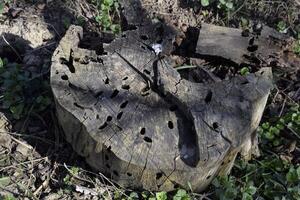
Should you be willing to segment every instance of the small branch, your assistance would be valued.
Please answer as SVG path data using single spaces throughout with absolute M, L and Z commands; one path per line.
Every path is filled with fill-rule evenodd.
M 0 171 L 2 171 L 15 167 L 26 164 L 34 162 L 38 162 L 46 159 L 49 158 L 47 156 L 42 158 L 31 160 L 24 162 L 12 165 L 11 165 L 4 167 L 1 168 Z
M 12 136 L 11 137 L 12 141 L 13 140 L 19 144 L 20 144 L 31 150 L 33 149 L 33 147 L 19 140 Z

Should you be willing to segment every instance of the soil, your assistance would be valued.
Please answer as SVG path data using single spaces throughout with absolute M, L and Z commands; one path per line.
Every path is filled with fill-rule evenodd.
M 119 189 L 102 175 L 96 173 L 85 163 L 84 159 L 77 155 L 66 141 L 55 116 L 54 103 L 42 112 L 30 112 L 23 118 L 15 121 L 8 110 L 0 108 L 0 177 L 11 177 L 4 188 L 0 183 L 0 195 L 11 194 L 21 199 L 100 199 L 95 193 L 104 193 Z M 23 70 L 28 71 L 32 77 L 49 83 L 49 73 L 52 54 L 70 24 L 76 24 L 84 27 L 84 38 L 80 46 L 96 50 L 99 54 L 103 52 L 103 45 L 112 41 L 115 36 L 111 33 L 103 33 L 98 23 L 94 20 L 97 13 L 96 8 L 88 1 L 83 0 L 67 1 L 54 0 L 50 1 L 15 1 L 7 6 L 0 22 L 0 58 L 6 57 L 9 61 L 21 64 Z M 195 0 L 190 1 L 184 0 L 160 0 L 156 1 L 143 0 L 142 4 L 150 16 L 166 22 L 173 25 L 180 33 L 176 42 L 173 58 L 178 65 L 187 64 L 201 64 L 216 75 L 223 79 L 236 73 L 243 67 L 221 60 L 212 60 L 208 58 L 188 59 L 180 51 L 180 47 L 185 49 L 184 44 L 195 42 L 195 28 L 199 28 L 202 22 L 241 28 L 240 20 L 242 17 L 248 19 L 250 26 L 256 26 L 260 23 L 267 24 L 276 28 L 276 24 L 281 20 L 287 21 L 289 26 L 287 33 L 290 37 L 295 37 L 295 33 L 300 30 L 300 5 L 291 0 L 264 4 L 259 1 L 245 1 L 238 5 L 239 12 L 231 13 L 230 19 L 220 11 L 214 2 L 209 8 L 204 8 Z M 285 66 L 279 65 L 273 67 L 276 86 L 265 113 L 264 118 L 271 118 L 283 112 L 287 101 L 300 103 L 300 59 L 287 49 L 278 57 L 289 64 Z M 73 165 L 81 171 L 74 176 L 67 177 Z M 68 181 L 74 183 L 68 186 Z M 40 92 L 50 93 L 49 90 Z

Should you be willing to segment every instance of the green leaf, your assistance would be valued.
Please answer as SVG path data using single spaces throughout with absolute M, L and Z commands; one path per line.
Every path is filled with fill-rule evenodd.
M 249 68 L 248 67 L 244 67 L 240 70 L 240 74 L 243 76 L 250 74 L 249 73 Z
M 276 135 L 278 136 L 280 132 L 281 131 L 277 128 L 272 126 L 270 128 L 270 132 L 271 132 Z
M 284 21 L 280 21 L 277 25 L 277 30 L 282 33 L 284 33 L 287 25 L 286 24 Z
M 186 191 L 187 190 L 179 189 L 176 194 L 173 198 L 173 200 L 190 200 L 190 197 Z
M 286 174 L 286 178 L 289 183 L 293 183 L 297 182 L 299 178 L 298 175 L 298 170 L 297 168 L 297 172 L 294 167 L 292 167 L 288 170 L 290 171 Z
M 246 192 L 250 194 L 250 195 L 254 195 L 255 194 L 257 190 L 256 187 L 255 187 L 251 185 L 248 187 L 247 188 L 245 191 Z
M 267 123 L 263 123 L 262 126 L 263 129 L 269 129 L 270 125 L 269 122 L 265 122 Z
M 227 2 L 226 5 L 227 8 L 231 10 L 232 8 L 233 10 L 233 3 L 231 2 Z
M 241 17 L 241 25 L 243 28 L 247 28 L 249 25 L 249 21 L 245 18 Z
M 130 195 L 130 199 L 139 199 L 139 197 L 137 193 L 135 192 L 131 192 Z
M 167 193 L 163 191 L 161 192 L 157 192 L 156 195 L 156 199 L 159 200 L 167 200 Z
M 269 131 L 268 130 L 265 134 L 265 138 L 270 139 L 268 140 L 273 140 L 275 137 L 273 133 Z
M 205 7 L 209 5 L 210 4 L 209 0 L 201 0 L 201 5 Z
M 284 128 L 285 127 L 281 124 L 277 124 L 276 127 L 277 128 L 280 130 L 283 130 Z
M 242 200 L 253 200 L 252 195 L 248 193 L 244 192 L 242 198 Z

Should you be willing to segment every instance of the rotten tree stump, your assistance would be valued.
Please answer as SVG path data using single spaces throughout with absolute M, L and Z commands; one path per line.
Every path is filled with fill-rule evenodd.
M 255 131 L 259 124 L 272 84 L 272 77 L 270 68 L 263 68 L 256 73 L 245 76 L 237 76 L 230 80 L 214 81 L 207 83 L 197 83 L 184 79 L 180 75 L 173 67 L 172 61 L 166 56 L 158 56 L 153 50 L 151 45 L 163 40 L 164 46 L 169 47 L 175 34 L 165 26 L 159 23 L 125 32 L 105 48 L 106 55 L 97 55 L 95 51 L 78 48 L 82 34 L 82 28 L 71 26 L 55 51 L 52 59 L 51 76 L 51 84 L 56 104 L 58 119 L 65 133 L 67 141 L 71 143 L 75 151 L 86 158 L 87 162 L 94 168 L 107 175 L 121 185 L 133 188 L 142 188 L 155 191 L 160 190 L 170 191 L 178 186 L 187 187 L 189 182 L 194 191 L 201 191 L 209 184 L 216 175 L 229 173 L 237 153 L 241 152 L 243 156 L 248 157 L 255 138 Z M 168 48 L 163 49 L 168 52 Z

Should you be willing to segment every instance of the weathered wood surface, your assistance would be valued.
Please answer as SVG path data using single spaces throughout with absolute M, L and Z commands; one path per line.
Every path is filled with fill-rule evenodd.
M 87 162 L 93 167 L 109 176 L 121 185 L 133 188 L 143 188 L 151 190 L 172 190 L 179 185 L 185 187 L 190 183 L 194 191 L 202 191 L 217 174 L 229 173 L 238 152 L 242 152 L 244 156 L 249 156 L 255 132 L 261 118 L 271 86 L 272 75 L 270 68 L 264 68 L 254 74 L 245 77 L 237 76 L 231 80 L 212 82 L 208 84 L 190 82 L 180 77 L 179 73 L 175 70 L 172 61 L 166 56 L 161 58 L 152 51 L 151 45 L 160 42 L 166 46 L 163 53 L 167 55 L 170 51 L 170 44 L 175 36 L 171 29 L 161 23 L 157 23 L 124 33 L 105 48 L 107 55 L 98 55 L 93 51 L 79 48 L 78 45 L 82 36 L 82 28 L 71 26 L 54 53 L 52 60 L 51 75 L 51 84 L 56 103 L 58 119 L 66 135 L 66 139 L 71 143 L 75 151 L 86 158 Z
M 283 47 L 288 39 L 288 36 L 279 33 L 270 27 L 263 26 L 259 33 L 245 33 L 240 29 L 224 27 L 208 24 L 203 23 L 201 26 L 200 32 L 196 49 L 196 53 L 201 54 L 199 55 L 217 56 L 227 59 L 239 64 L 246 63 L 251 63 L 256 62 L 256 64 L 262 64 L 262 62 L 272 62 L 269 60 L 273 58 L 277 59 L 277 55 L 282 51 Z

